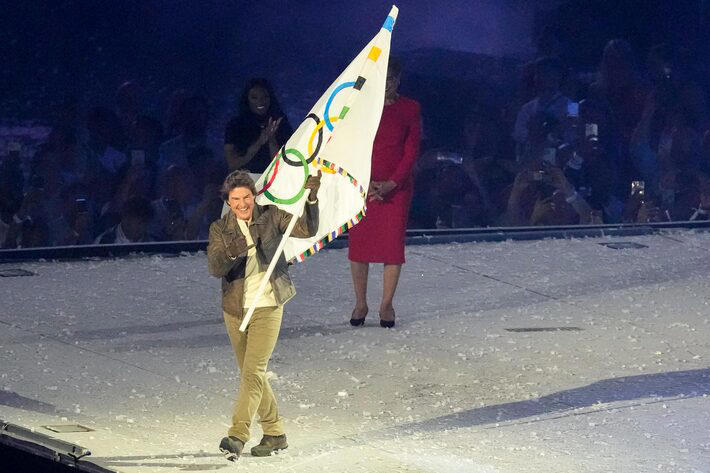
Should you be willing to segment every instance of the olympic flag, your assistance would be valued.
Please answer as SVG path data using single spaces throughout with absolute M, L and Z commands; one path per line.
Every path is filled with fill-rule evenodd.
M 316 236 L 310 239 L 289 238 L 284 249 L 285 259 L 302 261 L 362 219 L 366 209 L 365 203 L 370 176 L 370 165 L 373 141 L 378 128 L 384 102 L 384 93 L 390 46 L 391 33 L 399 10 L 394 5 L 383 26 L 379 32 L 332 84 L 315 104 L 305 119 L 278 153 L 267 170 L 256 182 L 257 203 L 261 205 L 276 205 L 294 215 L 300 215 L 303 207 L 302 198 L 305 194 L 304 184 L 309 175 L 322 171 L 321 187 L 318 194 L 320 222 Z
M 275 205 L 296 216 L 302 215 L 306 192 L 304 186 L 309 175 L 322 171 L 321 185 L 318 195 L 319 227 L 315 236 L 309 239 L 289 238 L 296 217 L 292 219 L 280 245 L 286 259 L 302 261 L 322 248 L 346 230 L 360 222 L 366 211 L 366 199 L 369 184 L 372 148 L 384 105 L 385 84 L 390 48 L 391 35 L 398 13 L 397 7 L 393 6 L 380 31 L 331 85 L 316 103 L 304 120 L 274 158 L 264 174 L 256 182 L 257 195 L 256 202 L 260 205 Z M 275 264 L 281 254 L 278 249 L 257 291 L 261 296 Z M 245 331 L 254 309 L 250 307 L 240 327 L 241 331 Z

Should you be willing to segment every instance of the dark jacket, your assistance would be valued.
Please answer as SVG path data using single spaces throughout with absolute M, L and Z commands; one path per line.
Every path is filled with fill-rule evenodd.
M 238 256 L 233 260 L 227 255 L 226 243 L 236 236 L 242 234 L 234 213 L 230 210 L 226 215 L 211 224 L 209 233 L 208 256 L 208 267 L 211 275 L 222 278 L 222 305 L 225 312 L 241 317 L 243 308 L 243 289 L 247 257 L 246 252 Z M 249 230 L 256 247 L 256 255 L 260 272 L 265 272 L 273 257 L 291 219 L 292 215 L 274 206 L 263 206 L 255 205 Z M 295 295 L 295 289 L 289 276 L 287 263 L 283 254 L 279 258 L 270 279 L 277 303 L 282 305 Z M 306 204 L 304 212 L 294 227 L 291 236 L 298 238 L 309 238 L 316 234 L 318 226 L 318 205 Z

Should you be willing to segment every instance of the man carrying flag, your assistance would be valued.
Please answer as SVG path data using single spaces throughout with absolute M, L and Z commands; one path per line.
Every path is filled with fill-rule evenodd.
M 220 449 L 230 461 L 238 458 L 250 436 L 249 429 L 253 416 L 258 413 L 264 432 L 262 442 L 251 450 L 252 456 L 265 456 L 288 446 L 271 388 L 266 378 L 266 368 L 278 336 L 284 303 L 296 294 L 287 273 L 287 261 L 302 261 L 349 228 L 359 223 L 365 214 L 373 143 L 383 109 L 390 41 L 398 10 L 394 6 L 380 31 L 317 101 L 305 119 L 274 158 L 265 173 L 254 183 L 244 171 L 237 171 L 226 178 L 221 194 L 228 206 L 227 213 L 210 227 L 208 257 L 210 274 L 222 278 L 224 318 L 241 372 L 239 392 L 228 434 L 220 444 Z
M 276 450 L 288 448 L 275 399 L 266 375 L 266 368 L 276 343 L 280 329 L 283 306 L 295 293 L 283 254 L 279 258 L 266 291 L 259 299 L 256 290 L 269 262 L 274 258 L 279 241 L 294 216 L 274 206 L 263 207 L 255 204 L 256 189 L 250 176 L 245 171 L 234 171 L 225 180 L 220 193 L 231 210 L 226 215 L 212 224 L 209 231 L 208 262 L 210 274 L 222 278 L 224 319 L 241 374 L 239 394 L 232 417 L 232 426 L 220 445 L 220 450 L 231 460 L 237 460 L 250 436 L 249 430 L 253 416 L 258 413 L 264 433 L 261 443 L 250 451 L 255 456 L 267 456 Z M 312 237 L 318 227 L 318 213 L 317 196 L 321 175 L 320 171 L 316 177 L 310 176 L 305 184 L 309 194 L 305 210 L 293 228 L 292 236 L 298 238 Z M 244 307 L 256 306 L 248 332 L 239 331 Z

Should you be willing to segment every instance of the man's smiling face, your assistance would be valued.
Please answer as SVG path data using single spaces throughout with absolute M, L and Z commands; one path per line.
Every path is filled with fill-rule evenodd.
M 246 187 L 236 187 L 229 192 L 228 201 L 229 206 L 237 218 L 241 220 L 247 221 L 251 219 L 255 203 L 252 191 Z

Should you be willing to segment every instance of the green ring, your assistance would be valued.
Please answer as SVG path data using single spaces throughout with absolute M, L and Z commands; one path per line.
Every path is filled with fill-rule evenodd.
M 284 204 L 292 204 L 298 201 L 303 195 L 305 191 L 305 185 L 309 175 L 308 168 L 308 164 L 305 158 L 298 150 L 292 148 L 284 150 L 284 155 L 289 154 L 289 153 L 294 155 L 300 160 L 304 170 L 304 182 L 299 192 L 293 197 L 286 199 L 277 198 L 267 190 L 263 193 L 268 199 L 275 203 Z M 278 160 L 283 158 L 280 155 L 278 159 L 273 160 L 267 171 L 267 177 Z

